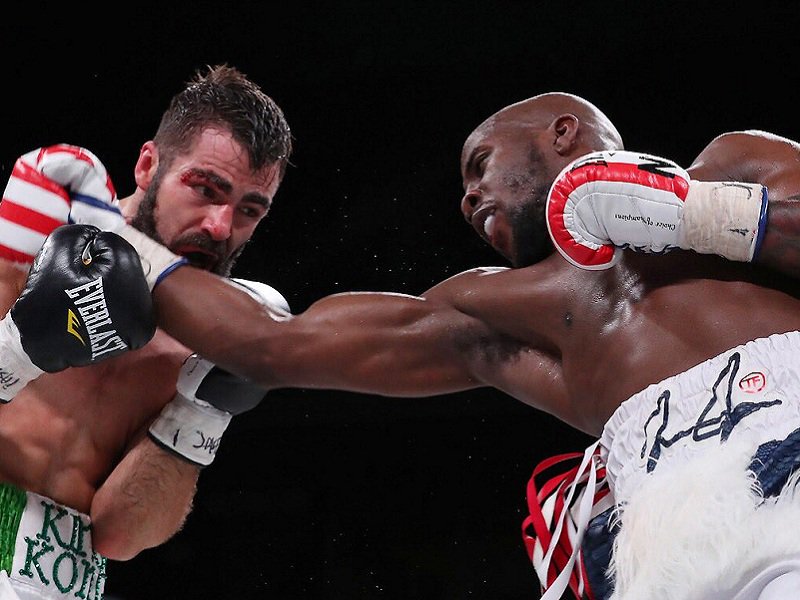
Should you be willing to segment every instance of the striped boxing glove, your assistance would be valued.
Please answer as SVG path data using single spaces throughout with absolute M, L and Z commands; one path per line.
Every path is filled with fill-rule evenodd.
M 26 271 L 50 232 L 59 226 L 68 223 L 86 224 L 117 233 L 134 246 L 139 254 L 148 284 L 151 290 L 160 279 L 176 267 L 187 262 L 126 223 L 120 211 L 115 189 L 105 167 L 95 154 L 84 148 L 66 144 L 58 144 L 28 152 L 17 159 L 0 203 L 0 256 Z
M 105 212 L 117 219 L 121 218 L 117 204 L 116 192 L 104 166 L 87 150 L 62 144 L 36 150 L 20 156 L 15 163 L 0 204 L 0 257 L 27 271 L 48 235 L 58 227 L 68 223 L 72 206 L 71 193 L 97 205 L 108 207 Z
M 671 161 L 645 154 L 625 151 L 601 151 L 579 158 L 564 169 L 551 186 L 546 205 L 546 221 L 552 241 L 561 255 L 574 265 L 587 269 L 604 269 L 612 266 L 619 260 L 623 247 L 653 254 L 681 248 L 707 254 L 717 254 L 735 261 L 752 261 L 757 254 L 766 224 L 767 189 L 760 184 L 693 181 L 686 171 Z

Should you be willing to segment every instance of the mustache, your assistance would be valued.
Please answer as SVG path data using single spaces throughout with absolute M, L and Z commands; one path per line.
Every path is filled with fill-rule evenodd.
M 215 255 L 218 258 L 224 257 L 226 250 L 226 246 L 225 242 L 219 242 L 215 241 L 208 236 L 202 233 L 192 233 L 180 237 L 173 241 L 172 245 L 175 249 L 184 246 L 193 246 Z

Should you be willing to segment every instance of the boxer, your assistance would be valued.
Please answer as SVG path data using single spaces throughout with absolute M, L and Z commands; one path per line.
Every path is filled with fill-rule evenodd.
M 557 501 L 544 507 L 553 529 L 546 539 L 526 528 L 524 537 L 546 598 L 559 598 L 567 590 L 594 598 L 726 598 L 772 600 L 796 580 L 800 543 L 789 523 L 797 522 L 796 466 L 798 459 L 800 372 L 795 359 L 800 349 L 800 287 L 796 280 L 746 261 L 776 253 L 764 216 L 800 195 L 799 144 L 764 132 L 734 132 L 714 139 L 685 172 L 647 152 L 628 155 L 613 123 L 594 104 L 568 93 L 546 93 L 509 105 L 483 121 L 468 137 L 462 151 L 462 212 L 469 225 L 511 265 L 477 268 L 449 277 L 420 296 L 378 292 L 338 294 L 317 301 L 301 314 L 275 317 L 248 296 L 213 275 L 185 265 L 171 271 L 152 291 L 160 327 L 220 367 L 262 386 L 330 388 L 394 396 L 427 396 L 483 387 L 496 388 L 597 438 L 573 473 L 583 492 L 568 479 L 555 489 Z M 593 213 L 581 206 L 554 246 L 547 207 L 558 208 L 553 184 L 576 167 L 591 169 L 575 175 L 608 179 L 596 170 L 616 155 L 635 186 L 658 188 L 656 218 L 620 220 L 641 229 L 632 243 L 652 252 L 607 248 L 628 241 L 614 230 L 614 210 L 593 211 L 599 227 L 576 221 Z M 594 575 L 586 572 L 581 538 L 595 522 L 596 500 L 610 501 L 612 514 L 598 529 L 611 548 L 604 564 L 600 555 Z M 585 242 L 590 251 L 605 245 L 596 269 L 577 268 L 569 247 Z M 722 226 L 706 210 L 727 209 Z M 569 520 L 573 525 L 566 550 L 561 543 Z M 675 234 L 654 234 L 649 221 Z M 566 180 L 578 194 L 583 193 L 580 182 Z M 608 153 L 584 163 L 577 162 L 597 153 Z M 655 176 L 652 186 L 639 170 Z M 591 546 L 602 556 L 602 542 Z
M 254 82 L 232 66 L 219 65 L 200 71 L 171 99 L 153 139 L 143 143 L 134 169 L 135 191 L 119 201 L 106 168 L 92 152 L 66 143 L 25 152 L 16 163 L 0 203 L 0 295 L 6 316 L 0 327 L 0 365 L 5 371 L 0 423 L 0 590 L 10 588 L 20 598 L 102 598 L 107 560 L 130 560 L 143 550 L 164 543 L 179 530 L 190 512 L 200 470 L 211 464 L 220 447 L 220 439 L 233 415 L 255 408 L 266 392 L 217 368 L 159 329 L 152 330 L 151 292 L 163 272 L 189 264 L 219 274 L 227 287 L 240 289 L 265 312 L 282 313 L 289 308 L 281 295 L 269 286 L 229 279 L 234 262 L 266 214 L 282 179 L 291 149 L 291 133 L 281 110 Z M 81 275 L 74 283 L 66 283 L 61 272 Z M 151 254 L 140 250 L 153 237 L 169 248 L 150 242 Z M 121 236 L 132 239 L 141 252 L 135 253 Z

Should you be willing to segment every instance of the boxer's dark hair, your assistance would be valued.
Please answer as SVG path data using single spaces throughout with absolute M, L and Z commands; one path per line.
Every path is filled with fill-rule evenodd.
M 269 164 L 279 164 L 281 178 L 284 174 L 292 151 L 292 138 L 289 126 L 280 107 L 243 73 L 234 67 L 223 64 L 207 67 L 205 72 L 198 70 L 183 90 L 174 96 L 162 117 L 154 139 L 162 158 L 168 165 L 177 154 L 189 149 L 194 137 L 209 126 L 217 125 L 231 132 L 235 140 L 247 150 L 251 170 L 256 171 Z

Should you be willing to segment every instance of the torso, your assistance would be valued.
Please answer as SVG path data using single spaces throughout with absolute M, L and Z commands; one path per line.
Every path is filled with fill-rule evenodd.
M 744 342 L 777 333 L 800 329 L 800 303 L 797 286 L 784 286 L 783 290 L 757 285 L 747 280 L 752 270 L 749 266 L 735 265 L 713 257 L 698 257 L 688 252 L 669 256 L 630 255 L 611 273 L 599 275 L 600 280 L 624 277 L 628 285 L 607 289 L 603 298 L 587 302 L 573 297 L 573 325 L 556 332 L 562 353 L 563 374 L 571 404 L 566 415 L 582 424 L 582 428 L 597 434 L 622 401 L 651 384 L 676 374 Z M 739 276 L 740 280 L 726 280 L 726 276 Z
M 800 328 L 800 283 L 744 263 L 729 262 L 718 257 L 678 251 L 661 257 L 627 252 L 620 265 L 605 271 L 586 271 L 575 268 L 556 254 L 530 267 L 485 274 L 469 272 L 446 284 L 454 292 L 459 309 L 480 319 L 492 329 L 520 342 L 516 352 L 501 362 L 489 360 L 479 375 L 485 384 L 494 386 L 591 434 L 599 436 L 606 421 L 623 401 L 651 384 L 678 373 L 746 341 Z M 778 162 L 741 160 L 742 169 L 736 173 L 738 154 L 724 155 L 718 147 L 710 155 L 721 160 L 716 165 L 704 164 L 698 179 L 759 181 L 770 187 L 771 201 L 787 198 L 800 192 L 800 173 L 788 175 L 778 169 L 762 174 L 760 165 Z M 760 166 L 757 174 L 747 171 L 744 164 Z M 757 139 L 758 143 L 770 147 L 770 140 Z
M 48 497 L 88 514 L 94 493 L 120 458 L 126 447 L 173 396 L 178 369 L 190 351 L 159 330 L 151 342 L 143 348 L 93 366 L 67 370 L 59 373 L 45 374 L 30 384 L 9 403 L 0 406 L 0 480 Z M 0 271 L 5 307 L 10 306 L 25 278 L 21 272 L 2 267 Z

